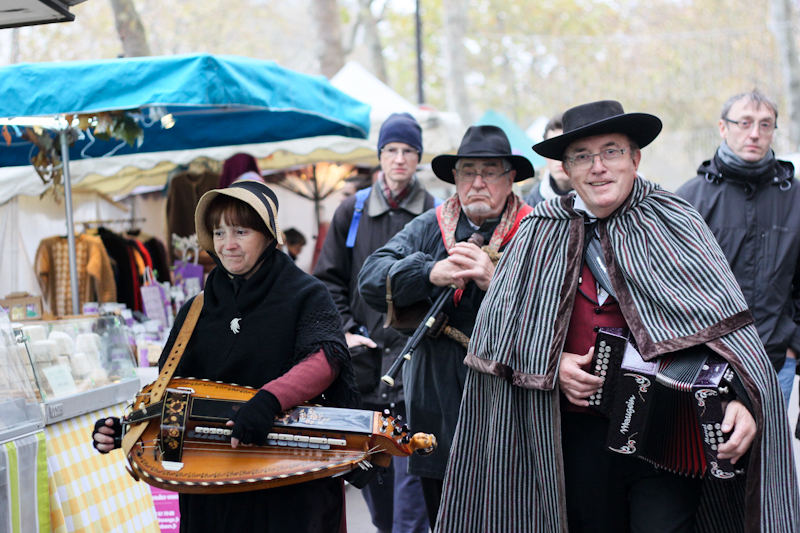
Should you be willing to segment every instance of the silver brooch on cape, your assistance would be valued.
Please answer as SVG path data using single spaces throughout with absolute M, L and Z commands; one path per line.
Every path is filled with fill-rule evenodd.
M 233 318 L 230 323 L 230 327 L 231 331 L 235 334 L 238 334 L 240 330 L 240 322 L 241 318 Z

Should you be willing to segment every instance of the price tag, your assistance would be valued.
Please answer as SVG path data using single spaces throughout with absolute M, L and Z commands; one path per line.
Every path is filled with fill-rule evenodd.
M 57 397 L 76 393 L 77 390 L 69 365 L 55 365 L 42 369 L 54 394 Z

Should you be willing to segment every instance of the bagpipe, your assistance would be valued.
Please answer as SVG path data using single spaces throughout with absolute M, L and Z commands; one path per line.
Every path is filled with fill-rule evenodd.
M 234 449 L 230 444 L 232 428 L 227 426 L 228 414 L 237 409 L 257 393 L 258 389 L 219 382 L 187 378 L 174 378 L 165 383 L 155 382 L 145 387 L 136 395 L 131 412 L 122 420 L 124 430 L 123 447 L 130 465 L 128 470 L 134 478 L 160 488 L 182 493 L 223 493 L 256 490 L 304 482 L 325 477 L 357 474 L 351 484 L 364 486 L 377 466 L 388 466 L 392 456 L 406 456 L 412 453 L 429 454 L 436 448 L 434 435 L 419 433 L 410 436 L 408 429 L 386 413 L 305 404 L 286 411 L 277 418 L 264 446 L 241 445 Z M 156 386 L 163 390 L 154 392 Z
M 731 479 L 738 473 L 730 461 L 717 458 L 719 446 L 729 438 L 721 430 L 726 402 L 736 398 L 733 391 L 734 372 L 723 358 L 704 345 L 694 347 L 667 354 L 651 361 L 644 361 L 636 348 L 635 340 L 622 329 L 600 328 L 596 341 L 592 372 L 605 380 L 600 389 L 589 398 L 589 405 L 611 419 L 606 444 L 611 451 L 644 459 L 671 472 L 694 477 L 703 477 L 707 473 L 718 479 Z
M 417 303 L 405 308 L 394 307 L 391 297 L 391 285 L 389 276 L 387 276 L 387 294 L 388 310 L 384 327 L 393 327 L 399 331 L 414 329 L 413 333 L 395 361 L 381 380 L 389 386 L 394 386 L 396 377 L 405 361 L 409 361 L 424 336 L 437 337 L 444 333 L 467 349 L 470 339 L 460 331 L 448 325 L 449 317 L 442 312 L 442 308 L 453 296 L 456 290 L 454 286 L 446 287 L 432 304 L 427 301 Z M 484 240 L 483 236 L 474 232 L 466 241 L 479 247 L 483 246 Z

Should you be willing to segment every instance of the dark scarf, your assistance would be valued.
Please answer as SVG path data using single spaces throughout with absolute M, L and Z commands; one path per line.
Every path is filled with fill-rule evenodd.
M 399 209 L 402 203 L 410 194 L 416 184 L 416 177 L 412 177 L 412 179 L 401 191 L 395 192 L 390 189 L 384 177 L 382 175 L 379 180 L 380 189 L 387 203 L 391 209 Z
M 749 162 L 742 159 L 730 149 L 725 140 L 723 140 L 715 155 L 716 163 L 724 178 L 742 182 L 749 182 L 755 184 L 761 184 L 771 181 L 775 175 L 775 170 L 777 161 L 771 148 L 766 156 L 760 160 L 755 162 Z
M 339 376 L 324 394 L 327 400 L 338 406 L 354 408 L 358 403 L 355 380 L 338 313 L 325 286 L 321 282 L 301 271 L 284 253 L 274 253 L 274 245 L 262 254 L 263 262 L 247 280 L 242 276 L 232 276 L 219 264 L 207 277 L 203 311 L 176 374 L 247 385 L 258 388 L 278 377 L 307 356 L 322 348 L 328 359 L 336 364 L 340 371 Z
M 583 216 L 572 208 L 573 195 L 540 203 L 523 223 L 499 264 L 478 315 L 465 362 L 470 367 L 445 481 L 437 532 L 476 533 L 480 531 L 539 533 L 566 530 L 566 522 L 562 466 L 558 446 L 558 368 L 580 275 L 584 235 Z M 744 383 L 755 408 L 759 429 L 746 466 L 746 499 L 720 495 L 721 487 L 706 483 L 710 505 L 702 505 L 697 518 L 699 524 L 716 524 L 716 516 L 742 517 L 742 528 L 748 531 L 781 531 L 800 528 L 800 503 L 784 403 L 778 384 L 735 279 L 722 252 L 702 218 L 686 201 L 639 177 L 628 200 L 611 216 L 599 221 L 600 242 L 610 277 L 624 316 L 646 359 L 705 342 L 729 361 Z M 513 501 L 497 501 L 497 494 L 513 495 Z M 463 490 L 463 479 L 471 480 L 469 491 Z M 479 440 L 473 437 L 474 428 L 482 428 Z

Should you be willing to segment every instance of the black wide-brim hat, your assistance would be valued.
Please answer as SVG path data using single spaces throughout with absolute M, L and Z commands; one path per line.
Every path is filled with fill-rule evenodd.
M 431 163 L 432 169 L 438 178 L 449 183 L 454 183 L 453 171 L 458 160 L 462 158 L 503 158 L 508 159 L 516 173 L 514 182 L 533 177 L 534 169 L 530 161 L 523 156 L 513 154 L 508 138 L 501 128 L 489 125 L 470 126 L 464 136 L 456 155 L 441 155 L 434 158 Z
M 625 113 L 622 106 L 618 101 L 606 100 L 576 106 L 564 112 L 562 117 L 563 129 L 563 134 L 543 141 L 533 146 L 533 150 L 547 159 L 562 160 L 567 147 L 578 139 L 604 134 L 616 133 L 625 134 L 637 144 L 640 149 L 649 144 L 658 136 L 662 129 L 662 123 L 660 119 L 653 115 L 642 113 Z
M 195 223 L 198 243 L 202 249 L 211 254 L 215 254 L 212 232 L 213 228 L 207 228 L 205 224 L 205 214 L 211 202 L 219 195 L 226 195 L 237 199 L 251 206 L 263 221 L 270 232 L 279 244 L 283 244 L 282 235 L 277 223 L 278 199 L 274 192 L 265 184 L 254 180 L 243 179 L 234 183 L 227 188 L 210 190 L 203 195 L 198 203 L 195 213 Z

